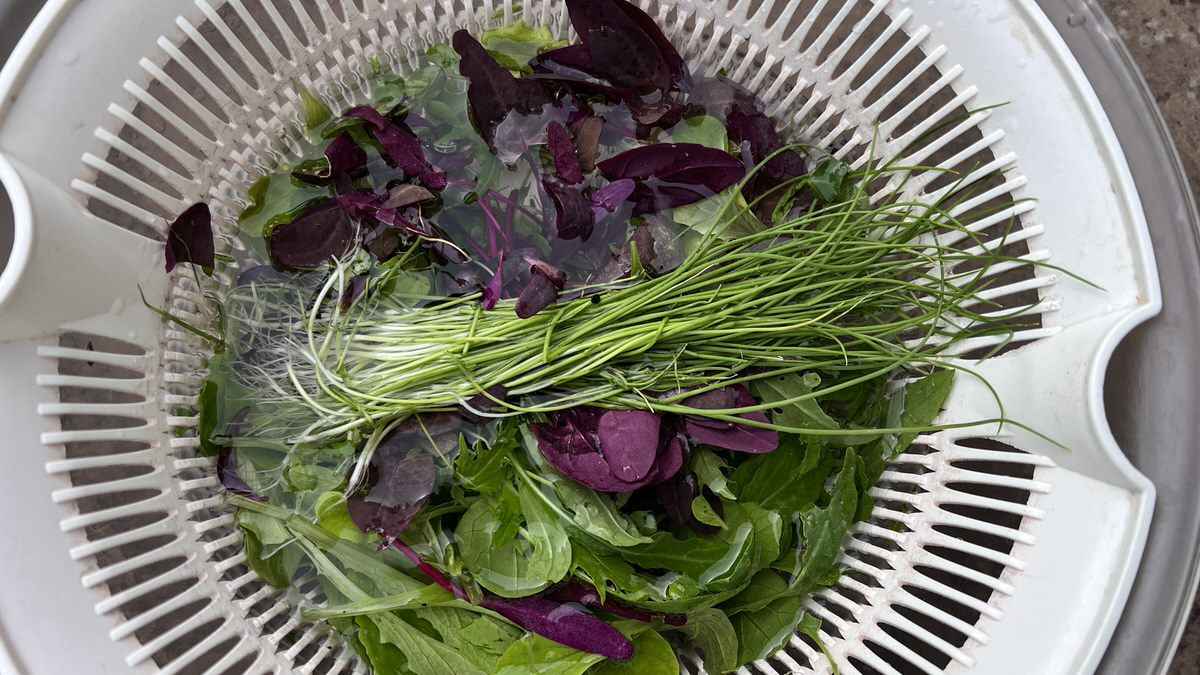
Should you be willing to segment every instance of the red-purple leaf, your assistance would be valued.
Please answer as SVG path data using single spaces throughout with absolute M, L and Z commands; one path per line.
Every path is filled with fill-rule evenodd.
M 599 145 L 604 129 L 604 122 L 601 118 L 592 116 L 585 118 L 573 124 L 577 155 L 583 172 L 589 173 L 595 169 L 599 153 Z
M 326 147 L 325 155 L 329 163 L 329 176 L 336 180 L 340 176 L 352 177 L 362 171 L 366 166 L 368 159 L 367 153 L 357 144 L 349 134 L 343 133 Z
M 241 477 L 238 471 L 238 465 L 235 449 L 225 447 L 219 451 L 217 466 L 217 476 L 225 490 L 231 493 L 246 497 L 255 501 L 266 502 L 265 498 L 257 494 Z
M 538 269 L 533 269 L 530 280 L 520 294 L 517 300 L 515 311 L 519 318 L 526 319 L 533 317 L 544 309 L 554 304 L 557 300 L 561 285 L 542 271 Z
M 688 622 L 685 614 L 659 614 L 627 606 L 613 600 L 601 602 L 598 592 L 593 588 L 572 581 L 553 591 L 549 598 L 563 602 L 574 602 L 589 608 L 606 612 L 616 616 L 646 623 L 662 622 L 672 626 L 682 626 Z
M 340 306 L 342 311 L 345 312 L 349 310 L 367 290 L 370 275 L 366 274 L 360 274 L 351 278 L 340 299 Z
M 503 283 L 504 251 L 500 251 L 497 265 L 492 278 L 483 291 L 482 304 L 484 310 L 489 311 L 493 310 L 501 298 Z
M 580 239 L 586 241 L 591 237 L 595 225 L 596 217 L 591 202 L 579 188 L 564 185 L 558 180 L 548 178 L 543 181 L 543 186 L 550 197 L 555 209 L 556 232 L 558 237 L 565 240 Z
M 370 106 L 360 106 L 347 111 L 346 116 L 364 120 L 374 136 L 384 148 L 384 154 L 389 163 L 401 169 L 408 176 L 419 180 L 423 185 L 431 190 L 443 190 L 447 184 L 446 174 L 436 169 L 429 163 L 420 140 L 406 125 L 394 122 L 386 117 Z
M 671 89 L 685 78 L 683 60 L 653 19 L 632 4 L 621 0 L 567 0 L 568 10 L 572 23 L 589 53 L 591 66 L 588 72 L 607 80 L 617 86 L 645 94 L 657 89 L 661 92 Z
M 215 266 L 215 245 L 213 235 L 210 210 L 207 204 L 201 202 L 190 207 L 169 226 L 165 253 L 166 259 L 166 272 L 170 274 L 179 263 L 191 263 L 200 267 L 211 275 Z
M 697 416 L 687 416 L 685 423 L 687 434 L 696 442 L 730 450 L 755 454 L 771 453 L 779 447 L 778 432 Z M 691 408 L 707 410 L 721 410 L 753 406 L 756 402 L 745 385 L 736 385 L 694 396 L 685 400 L 683 404 Z M 764 412 L 742 413 L 743 418 L 765 423 L 769 421 Z
M 591 200 L 595 220 L 598 222 L 611 213 L 615 213 L 625 202 L 629 200 L 636 188 L 636 183 L 631 179 L 619 179 L 593 192 Z
M 399 537 L 424 506 L 434 491 L 437 479 L 437 466 L 433 457 L 448 450 L 451 444 L 457 445 L 458 431 L 463 422 L 458 415 L 443 414 L 414 417 L 389 434 L 380 444 L 371 459 L 369 487 L 366 496 L 350 498 L 348 505 L 352 519 L 365 532 L 377 533 L 390 540 Z M 428 447 L 431 440 L 436 447 Z
M 638 183 L 633 195 L 636 216 L 694 203 L 719 193 L 734 185 L 745 176 L 745 167 L 741 162 L 724 151 L 696 144 L 650 144 L 633 149 L 599 163 L 598 167 L 603 176 L 611 181 L 631 179 Z
M 552 122 L 547 128 L 548 144 L 559 179 L 569 185 L 577 185 L 583 182 L 583 173 L 574 142 L 568 130 L 559 122 Z
M 378 534 L 388 540 L 393 540 L 405 531 L 423 507 L 424 503 L 392 507 L 369 501 L 361 497 L 353 497 L 346 501 L 351 519 L 363 533 Z
M 545 105 L 553 102 L 552 98 L 540 82 L 533 79 L 517 79 L 510 71 L 499 65 L 481 44 L 465 30 L 460 30 L 453 36 L 453 46 L 460 56 L 460 73 L 469 81 L 468 102 L 471 119 L 480 135 L 491 145 L 496 127 L 514 110 L 526 114 L 538 114 Z
M 437 199 L 436 195 L 420 185 L 402 184 L 390 189 L 387 200 L 383 203 L 382 208 L 389 209 L 400 209 Z
M 633 483 L 644 479 L 653 467 L 657 456 L 662 418 L 652 413 L 641 411 L 609 411 L 600 417 L 597 433 L 612 475 L 625 482 Z
M 591 54 L 586 45 L 580 44 L 575 44 L 541 53 L 529 63 L 535 72 L 556 75 L 569 78 L 581 78 L 590 76 L 592 67 Z
M 388 197 L 368 191 L 358 191 L 339 195 L 336 198 L 338 204 L 349 217 L 358 220 L 374 219 Z
M 688 528 L 703 536 L 713 535 L 720 531 L 720 528 L 700 522 L 695 518 L 692 508 L 693 500 L 702 493 L 696 478 L 691 473 L 679 473 L 672 480 L 660 484 L 655 488 L 655 492 L 672 525 L 677 528 Z
M 564 604 L 543 598 L 533 597 L 509 600 L 495 597 L 487 597 L 482 604 L 486 608 L 498 613 L 519 626 L 555 642 L 583 652 L 597 654 L 616 661 L 627 661 L 633 657 L 634 645 L 620 632 L 605 622 L 571 604 Z
M 549 263 L 529 255 L 524 255 L 523 260 L 529 267 L 531 273 L 539 273 L 543 275 L 548 279 L 560 290 L 564 287 L 566 280 L 566 274 L 558 268 Z
M 282 268 L 296 270 L 315 269 L 336 258 L 341 258 L 349 252 L 354 242 L 355 228 L 337 200 L 330 200 L 308 210 L 290 223 L 282 224 L 272 230 L 268 238 L 268 247 L 273 261 Z
M 607 412 L 596 408 L 578 407 L 551 415 L 547 423 L 532 425 L 542 456 L 562 474 L 599 492 L 618 493 L 629 492 L 670 479 L 683 465 L 684 445 L 678 434 L 659 420 L 650 469 L 645 469 L 645 436 L 651 426 L 644 417 L 608 416 L 602 436 L 601 423 Z M 622 432 L 616 429 L 623 418 L 637 422 L 636 429 Z M 624 480 L 620 476 L 639 475 L 640 479 Z M 627 442 L 637 445 L 632 450 L 621 445 Z

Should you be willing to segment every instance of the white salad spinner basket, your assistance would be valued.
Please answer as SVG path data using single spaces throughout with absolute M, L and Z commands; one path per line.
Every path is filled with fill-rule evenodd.
M 361 72 L 374 57 L 403 71 L 414 55 L 463 27 L 474 29 L 519 18 L 567 32 L 566 8 L 555 0 L 113 0 L 53 0 L 41 13 L 0 76 L 0 179 L 15 209 L 15 247 L 0 284 L 0 672 L 27 675 L 157 673 L 222 674 L 366 672 L 351 650 L 327 630 L 299 621 L 299 595 L 266 587 L 244 564 L 240 538 L 208 460 L 195 456 L 196 396 L 207 366 L 204 346 L 146 310 L 138 294 L 199 321 L 196 282 L 187 270 L 165 276 L 161 240 L 167 223 L 192 202 L 207 200 L 230 233 L 250 181 L 288 158 L 301 84 L 338 106 L 366 97 Z M 1082 72 L 1033 0 L 641 0 L 695 68 L 724 71 L 759 94 L 793 137 L 832 148 L 848 160 L 875 138 L 877 156 L 951 169 L 985 189 L 957 210 L 963 219 L 1023 260 L 997 268 L 996 302 L 1032 307 L 1003 353 L 975 365 L 1001 395 L 1007 416 L 1053 437 L 1060 445 L 1013 427 L 980 427 L 923 437 L 882 477 L 874 516 L 845 543 L 843 581 L 810 600 L 810 610 L 824 621 L 824 642 L 843 673 L 1012 675 L 1093 672 L 1114 629 L 1139 563 L 1154 504 L 1154 487 L 1129 465 L 1107 429 L 1102 395 L 1106 366 L 1117 342 L 1160 309 L 1159 289 L 1141 205 L 1112 129 Z M 832 668 L 810 642 L 798 637 L 776 657 L 749 667 L 749 673 L 828 673 Z M 979 382 L 961 377 L 941 422 L 995 418 L 996 402 Z M 908 197 L 935 200 L 948 181 L 931 171 L 905 184 Z M 1032 261 L 1048 261 L 1103 286 L 1095 289 Z M 700 672 L 700 661 L 684 656 L 685 671 Z M 977 354 L 998 344 L 964 344 Z

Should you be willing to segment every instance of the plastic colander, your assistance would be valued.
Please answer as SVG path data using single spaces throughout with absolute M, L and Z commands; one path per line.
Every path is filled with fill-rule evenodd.
M 14 206 L 14 252 L 0 279 L 0 423 L 4 476 L 0 499 L 0 671 L 34 675 L 68 673 L 352 673 L 366 670 L 336 635 L 299 620 L 300 591 L 276 592 L 247 569 L 232 515 L 222 502 L 211 460 L 195 456 L 196 397 L 208 356 L 202 344 L 158 320 L 138 296 L 200 322 L 197 282 L 187 272 L 163 275 L 162 233 L 172 217 L 194 201 L 209 201 L 223 230 L 230 233 L 250 181 L 290 158 L 301 84 L 337 107 L 368 97 L 363 71 L 374 58 L 403 71 L 418 53 L 462 27 L 473 29 L 519 19 L 569 31 L 562 3 L 443 0 L 58 0 L 48 3 L 0 76 L 0 179 Z M 978 427 L 922 437 L 883 475 L 873 516 L 845 542 L 843 581 L 808 602 L 823 624 L 824 642 L 843 673 L 968 673 L 985 675 L 1091 673 L 1105 650 L 1138 567 L 1154 503 L 1154 487 L 1128 464 L 1107 429 L 1102 394 L 1106 366 L 1116 343 L 1162 304 L 1143 212 L 1114 132 L 1077 64 L 1033 0 L 733 0 L 643 1 L 695 68 L 726 73 L 759 94 L 793 137 L 828 147 L 852 161 L 874 139 L 877 156 L 956 171 L 955 178 L 979 186 L 979 197 L 958 207 L 963 221 L 1019 260 L 994 270 L 996 305 L 1032 308 L 1015 322 L 1012 343 L 964 343 L 964 358 L 1004 349 L 974 366 L 1000 392 L 1008 416 L 1052 436 L 1058 444 L 1015 428 Z M 815 645 L 798 636 L 777 656 L 747 668 L 762 674 L 831 672 Z M 962 377 L 941 420 L 948 423 L 996 417 L 996 402 L 980 383 Z M 932 201 L 949 189 L 946 174 L 930 170 L 904 184 L 907 197 Z M 1029 263 L 1049 260 L 1104 287 L 1098 289 Z M 686 671 L 702 672 L 698 659 L 682 656 Z M 211 284 L 227 284 L 235 270 L 223 270 Z

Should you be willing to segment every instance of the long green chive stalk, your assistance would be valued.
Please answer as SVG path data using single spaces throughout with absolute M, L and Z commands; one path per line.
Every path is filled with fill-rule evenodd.
M 351 274 L 344 262 L 316 293 L 316 302 L 300 295 L 282 321 L 257 318 L 260 326 L 288 326 L 262 345 L 256 365 L 241 371 L 242 385 L 279 413 L 272 421 L 294 443 L 315 442 L 407 417 L 413 413 L 467 407 L 486 417 L 545 412 L 581 405 L 697 414 L 795 433 L 835 435 L 854 431 L 791 428 L 740 419 L 737 415 L 824 396 L 857 383 L 918 366 L 947 365 L 955 347 L 969 339 L 1012 335 L 1004 319 L 1024 315 L 1028 306 L 1000 310 L 983 292 L 995 286 L 994 266 L 1014 260 L 1002 254 L 1004 239 L 985 244 L 943 206 L 908 201 L 873 205 L 863 195 L 882 172 L 861 175 L 857 196 L 732 239 L 708 235 L 678 268 L 658 278 L 636 278 L 592 290 L 596 295 L 564 302 L 524 321 L 515 315 L 511 301 L 484 313 L 476 295 L 414 307 L 414 300 L 395 293 L 376 297 L 343 315 L 333 302 Z M 835 374 L 836 384 L 783 401 L 720 411 L 690 409 L 682 402 L 689 396 L 734 383 L 804 372 Z M 479 395 L 491 400 L 486 412 L 470 402 Z M 488 393 L 498 386 L 509 394 L 503 400 Z M 963 240 L 975 247 L 964 253 Z

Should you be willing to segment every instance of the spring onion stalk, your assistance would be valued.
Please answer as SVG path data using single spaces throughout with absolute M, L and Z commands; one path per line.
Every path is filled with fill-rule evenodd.
M 680 267 L 658 278 L 635 277 L 592 289 L 524 321 L 515 315 L 512 301 L 501 302 L 494 311 L 480 312 L 476 295 L 414 306 L 421 297 L 378 296 L 344 314 L 328 302 L 352 275 L 344 260 L 318 291 L 315 303 L 296 293 L 293 302 L 276 305 L 276 316 L 255 315 L 251 330 L 269 331 L 253 365 L 239 373 L 243 386 L 278 414 L 271 423 L 293 443 L 316 442 L 383 425 L 419 412 L 451 410 L 482 394 L 494 404 L 478 414 L 495 417 L 549 412 L 579 405 L 697 414 L 730 421 L 742 414 L 825 396 L 858 382 L 917 367 L 963 367 L 951 359 L 962 342 L 988 336 L 1004 342 L 1013 332 L 1005 320 L 1026 315 L 1033 305 L 1002 309 L 987 293 L 998 286 L 994 271 L 1017 260 L 1004 254 L 1005 238 L 986 243 L 953 215 L 952 205 L 895 200 L 875 205 L 865 197 L 884 172 L 859 175 L 859 191 L 854 197 L 734 238 L 706 235 Z M 803 372 L 829 373 L 837 383 L 791 399 L 728 410 L 693 410 L 682 403 L 685 397 L 733 383 Z M 798 429 L 765 423 L 749 425 L 815 435 L 862 433 L 851 430 Z M 499 385 L 510 394 L 503 401 L 486 393 Z

